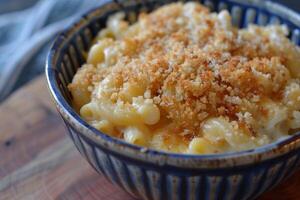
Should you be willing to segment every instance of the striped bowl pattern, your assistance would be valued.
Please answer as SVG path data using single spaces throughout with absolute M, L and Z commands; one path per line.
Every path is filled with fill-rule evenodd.
M 67 86 L 76 71 L 84 62 L 83 51 L 87 51 L 95 35 L 105 24 L 108 15 L 121 9 L 129 13 L 139 12 L 141 10 L 149 11 L 169 1 L 150 0 L 144 1 L 106 1 L 100 7 L 93 10 L 84 16 L 80 20 L 58 36 L 49 53 L 46 68 L 46 74 L 50 90 L 57 108 L 67 126 L 70 137 L 81 154 L 97 172 L 103 175 L 113 183 L 121 187 L 132 196 L 143 199 L 164 200 L 188 199 L 192 200 L 201 199 L 234 199 L 238 200 L 255 198 L 265 191 L 276 185 L 283 179 L 291 174 L 300 165 L 300 133 L 278 142 L 252 150 L 216 155 L 186 155 L 167 153 L 135 146 L 108 136 L 96 130 L 81 119 L 70 106 L 71 95 L 68 91 Z M 283 6 L 266 1 L 253 0 L 200 1 L 213 10 L 229 9 L 233 17 L 233 22 L 236 26 L 243 27 L 250 23 L 261 24 L 259 25 L 285 23 L 291 31 L 290 37 L 295 44 L 299 45 L 300 16 Z

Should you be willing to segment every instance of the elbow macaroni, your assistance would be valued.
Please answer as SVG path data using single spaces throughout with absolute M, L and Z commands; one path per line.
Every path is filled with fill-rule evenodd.
M 132 144 L 178 153 L 205 154 L 245 150 L 265 145 L 300 129 L 300 50 L 286 38 L 287 30 L 285 26 L 274 26 L 260 27 L 252 25 L 245 29 L 237 29 L 231 23 L 229 12 L 209 13 L 208 9 L 197 3 L 175 3 L 164 6 L 149 14 L 141 13 L 136 21 L 132 24 L 124 20 L 124 13 L 118 13 L 108 18 L 107 27 L 100 31 L 88 53 L 86 64 L 77 71 L 69 88 L 73 97 L 73 104 L 83 118 L 96 129 L 111 136 L 120 138 Z

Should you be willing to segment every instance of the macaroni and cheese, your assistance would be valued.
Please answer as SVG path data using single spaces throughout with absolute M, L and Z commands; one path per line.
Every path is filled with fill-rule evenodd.
M 280 138 L 296 132 L 300 127 L 300 50 L 287 38 L 288 32 L 286 26 L 272 25 L 262 27 L 251 25 L 244 29 L 233 28 L 229 12 L 212 13 L 205 7 L 197 3 L 189 2 L 168 4 L 148 14 L 141 13 L 135 22 L 129 23 L 122 12 L 109 17 L 107 27 L 100 31 L 88 53 L 86 63 L 78 70 L 69 86 L 73 99 L 73 105 L 87 122 L 100 131 L 111 136 L 123 139 L 129 143 L 166 151 L 182 153 L 203 154 L 245 150 L 258 147 L 272 142 Z

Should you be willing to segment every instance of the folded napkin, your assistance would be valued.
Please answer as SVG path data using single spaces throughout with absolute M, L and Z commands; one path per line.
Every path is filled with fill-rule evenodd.
M 0 0 L 0 86 L 0 102 L 14 90 L 34 77 L 34 76 L 43 72 L 45 63 L 46 55 L 50 45 L 56 35 L 73 21 L 86 11 L 96 6 L 106 0 L 31 0 L 27 1 L 21 0 L 6 0 L 5 4 L 3 0 Z

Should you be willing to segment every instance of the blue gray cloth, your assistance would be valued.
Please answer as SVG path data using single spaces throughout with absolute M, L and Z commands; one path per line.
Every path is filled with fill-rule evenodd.
M 0 0 L 0 101 L 9 95 L 12 91 L 33 78 L 37 74 L 44 72 L 44 65 L 47 52 L 52 41 L 55 36 L 82 13 L 96 6 L 102 1 L 100 0 L 17 0 Z

